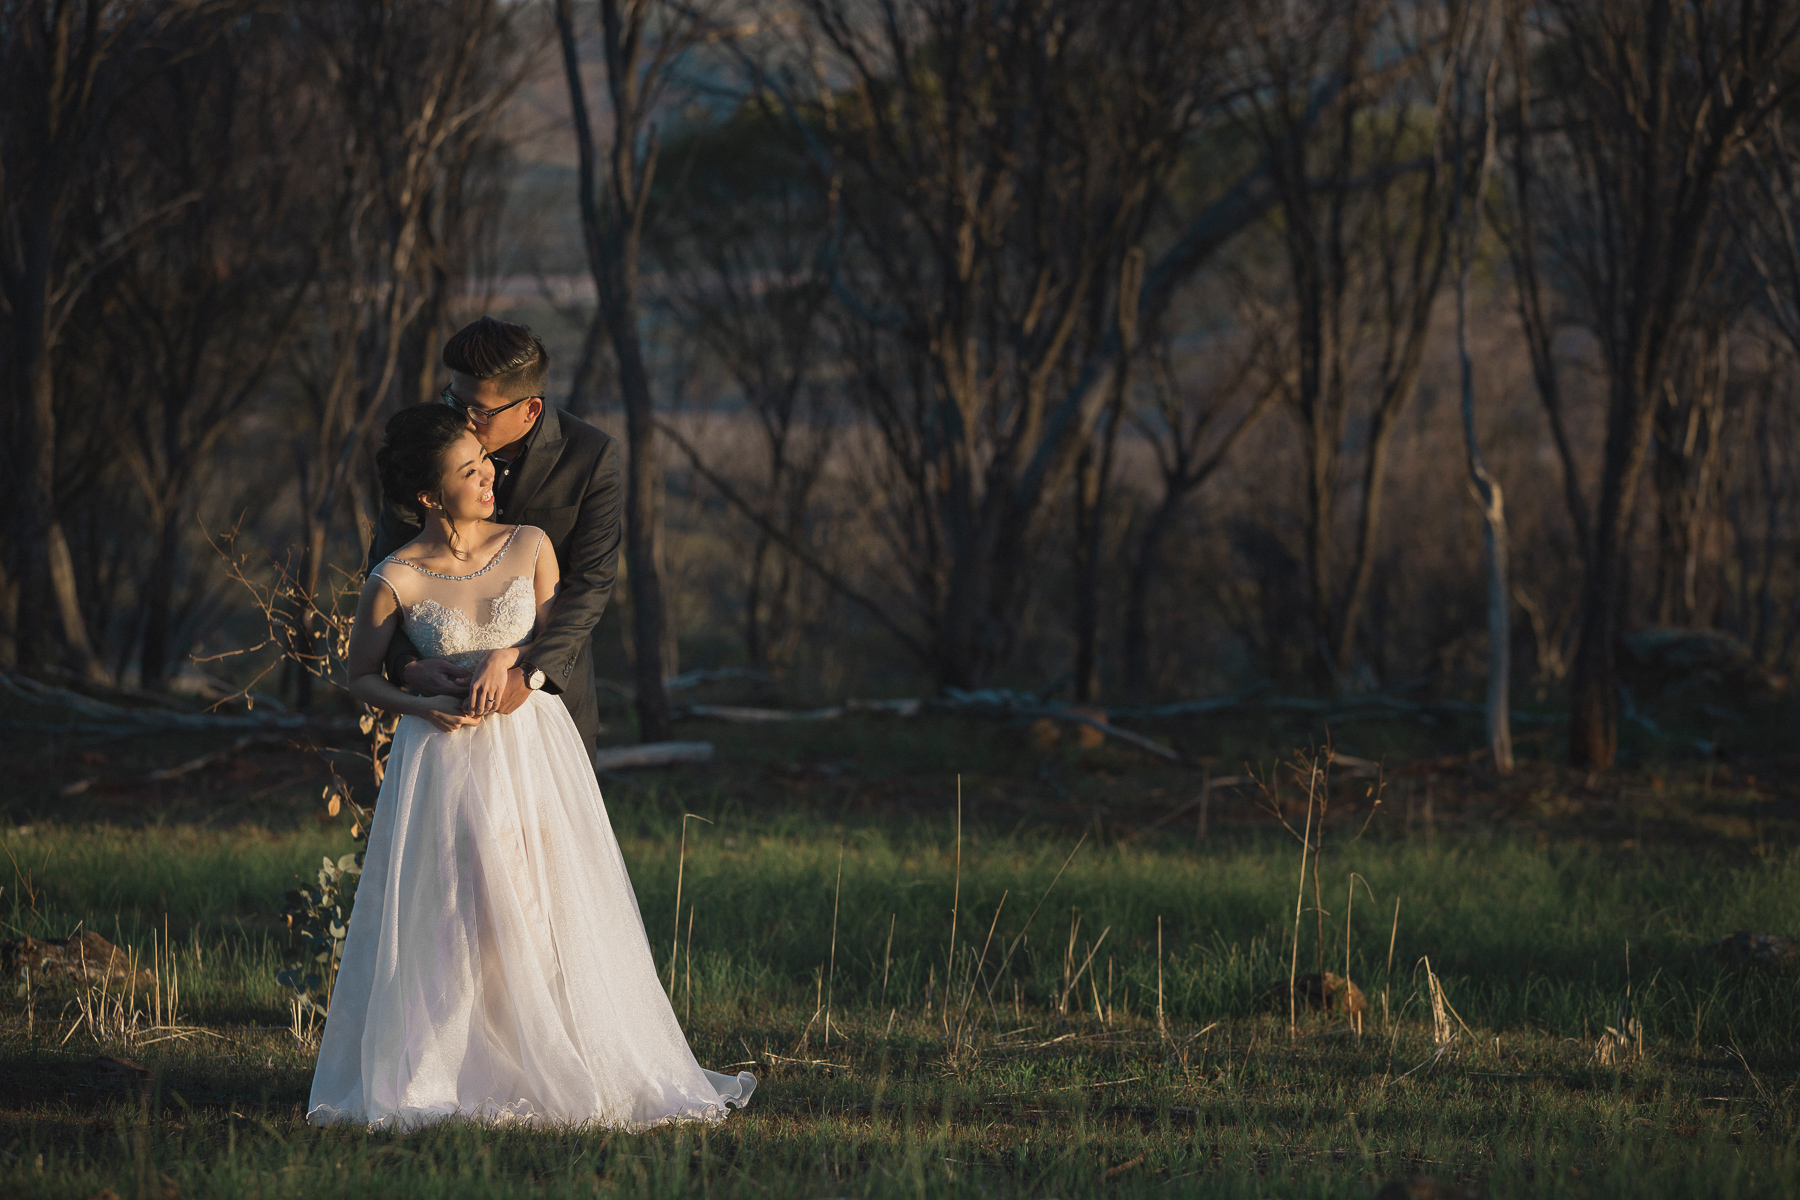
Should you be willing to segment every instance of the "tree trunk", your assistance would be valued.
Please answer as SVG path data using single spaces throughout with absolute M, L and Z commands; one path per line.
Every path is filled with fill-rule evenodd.
M 1653 414 L 1638 379 L 1625 378 L 1614 383 L 1594 539 L 1592 564 L 1584 582 L 1581 635 L 1574 665 L 1571 702 L 1570 749 L 1572 765 L 1591 770 L 1610 769 L 1616 760 L 1618 742 L 1617 643 L 1622 627 L 1628 568 L 1628 543 L 1635 498 L 1644 465 Z
M 1467 340 L 1467 292 L 1471 256 L 1462 244 L 1456 288 L 1456 319 L 1465 446 L 1471 489 L 1481 510 L 1488 575 L 1487 604 L 1489 652 L 1486 704 L 1486 724 L 1489 746 L 1496 770 L 1505 776 L 1514 770 L 1510 707 L 1511 639 L 1509 541 L 1502 486 L 1490 473 L 1480 446 L 1475 418 L 1473 363 Z M 1487 178 L 1488 166 L 1484 158 L 1475 195 L 1479 196 Z M 1479 212 L 1477 208 L 1475 233 L 1479 233 Z
M 1616 758 L 1618 714 L 1614 683 L 1616 664 L 1613 615 L 1601 598 L 1599 558 L 1597 554 L 1589 582 L 1583 589 L 1583 621 L 1572 674 L 1569 740 L 1571 764 L 1581 769 L 1607 769 Z
M 81 673 L 99 682 L 109 682 L 108 674 L 92 646 L 79 600 L 73 562 L 60 521 L 52 520 L 45 541 L 52 589 L 63 627 L 67 646 Z
M 934 646 L 937 653 L 936 682 L 939 689 L 952 688 L 970 689 L 981 686 L 981 635 L 988 563 L 982 560 L 980 551 L 960 541 L 954 546 L 941 618 L 941 630 Z
M 770 543 L 770 535 L 759 528 L 752 552 L 746 591 L 744 621 L 744 634 L 747 664 L 753 669 L 764 669 L 768 664 L 768 651 L 765 639 L 765 630 L 761 613 L 763 598 L 766 565 Z
M 590 268 L 615 357 L 626 418 L 628 455 L 625 514 L 625 553 L 631 605 L 633 665 L 640 738 L 645 741 L 669 741 L 672 728 L 663 680 L 667 625 L 658 547 L 660 496 L 652 394 L 639 334 L 637 284 L 643 206 L 655 168 L 655 148 L 641 152 L 643 83 L 639 77 L 646 15 L 643 6 L 601 0 L 600 13 L 612 106 L 613 134 L 604 208 L 600 194 L 598 159 L 582 76 L 572 0 L 556 0 L 555 13 L 578 150 L 578 203 Z
M 1083 453 L 1077 468 L 1073 495 L 1075 546 L 1074 560 L 1074 617 L 1076 644 L 1073 673 L 1074 698 L 1081 703 L 1090 703 L 1097 694 L 1096 670 L 1098 653 L 1100 528 L 1102 519 L 1102 486 L 1100 465 L 1094 460 L 1095 450 L 1091 445 Z
M 1513 740 L 1510 725 L 1511 626 L 1510 605 L 1510 551 L 1502 491 L 1498 482 L 1489 478 L 1485 487 L 1477 489 L 1484 508 L 1484 548 L 1488 562 L 1489 587 L 1488 596 L 1489 674 L 1486 699 L 1486 727 L 1490 750 L 1497 771 L 1504 775 L 1512 773 L 1514 767 Z
M 1161 544 L 1171 526 L 1182 495 L 1171 489 L 1153 512 L 1147 523 L 1128 579 L 1122 637 L 1123 683 L 1126 695 L 1135 698 L 1147 696 L 1151 689 L 1150 646 L 1148 627 L 1149 594 L 1160 564 Z
M 1447 110 L 1440 100 L 1440 128 L 1445 112 L 1455 113 L 1453 195 L 1450 225 L 1455 253 L 1455 317 L 1465 449 L 1471 489 L 1481 510 L 1488 575 L 1488 680 L 1486 700 L 1486 733 L 1496 770 L 1504 776 L 1514 770 L 1510 707 L 1511 641 L 1509 542 L 1502 487 L 1489 471 L 1482 452 L 1475 417 L 1474 365 L 1468 342 L 1468 288 L 1475 244 L 1480 240 L 1483 202 L 1495 154 L 1497 122 L 1494 87 L 1500 61 L 1498 52 L 1489 60 L 1480 111 L 1484 119 L 1483 150 L 1472 188 L 1465 188 L 1463 140 L 1463 116 L 1469 104 L 1470 64 L 1459 45 L 1455 60 L 1455 106 Z M 1464 220 L 1465 195 L 1473 198 L 1473 216 Z
M 1365 467 L 1356 549 L 1331 651 L 1338 680 L 1348 679 L 1354 662 L 1357 633 L 1374 569 L 1379 534 L 1389 455 L 1399 421 L 1417 386 L 1420 364 L 1416 359 L 1405 370 L 1405 377 L 1393 385 L 1395 394 L 1377 410 Z
M 50 531 L 55 519 L 55 451 L 57 436 L 52 367 L 49 357 L 46 303 L 49 270 L 47 234 L 41 230 L 27 236 L 27 281 L 22 289 L 26 310 L 16 316 L 15 350 L 23 401 L 19 445 L 25 455 L 19 567 L 18 664 L 26 673 L 39 671 L 56 657 L 50 633 L 51 614 L 47 601 L 51 594 Z
M 1308 458 L 1306 546 L 1314 645 L 1308 659 L 1314 664 L 1315 684 L 1322 690 L 1335 690 L 1338 679 L 1328 639 L 1334 624 L 1331 590 L 1337 473 L 1335 460 L 1342 429 L 1333 418 L 1334 397 L 1328 394 L 1333 385 L 1333 374 L 1325 366 L 1326 341 L 1317 297 L 1308 297 L 1309 289 L 1301 287 L 1301 319 L 1300 408 L 1306 428 L 1305 440 Z
M 647 396 L 633 400 L 631 385 L 625 385 L 628 446 L 626 521 L 626 549 L 632 605 L 634 677 L 640 738 L 648 743 L 671 740 L 672 728 L 664 685 L 665 604 L 658 561 L 657 535 L 659 498 L 654 450 L 654 427 Z M 633 372 L 621 361 L 621 382 Z M 634 369 L 642 374 L 641 360 Z
M 1717 333 L 1695 363 L 1690 382 L 1691 392 L 1684 400 L 1671 385 L 1656 412 L 1652 474 L 1656 487 L 1658 547 L 1657 616 L 1658 624 L 1701 627 L 1709 620 L 1712 606 L 1700 593 L 1700 564 L 1705 552 L 1707 519 L 1715 502 L 1723 442 L 1724 396 L 1728 370 L 1728 345 L 1723 333 Z
M 169 643 L 176 554 L 178 546 L 178 518 L 172 510 L 157 514 L 157 541 L 149 577 L 145 582 L 143 634 L 140 656 L 141 687 L 160 692 L 165 689 L 171 672 Z
M 569 411 L 584 417 L 600 408 L 604 399 L 600 394 L 604 365 L 602 357 L 607 330 L 603 315 L 597 309 L 584 336 L 582 351 L 572 378 L 570 390 L 564 406 Z

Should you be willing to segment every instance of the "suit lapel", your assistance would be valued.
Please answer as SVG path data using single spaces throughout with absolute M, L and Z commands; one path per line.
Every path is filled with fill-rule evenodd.
M 538 492 L 560 458 L 565 446 L 562 428 L 562 412 L 548 406 L 542 415 L 537 435 L 526 454 L 508 505 L 507 517 L 516 523 L 519 516 L 533 505 Z

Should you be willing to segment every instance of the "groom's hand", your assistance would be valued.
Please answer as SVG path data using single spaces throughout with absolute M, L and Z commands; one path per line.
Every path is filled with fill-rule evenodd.
M 527 684 L 523 667 L 513 667 L 506 672 L 506 686 L 496 711 L 504 716 L 514 712 L 530 698 L 532 690 Z
M 466 696 L 472 676 L 470 672 L 443 658 L 416 660 L 407 664 L 403 671 L 404 681 L 408 689 L 420 696 Z

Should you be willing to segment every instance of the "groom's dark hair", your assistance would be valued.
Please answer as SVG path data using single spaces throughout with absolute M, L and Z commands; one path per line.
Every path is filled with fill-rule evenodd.
M 547 381 L 549 357 L 542 341 L 528 327 L 485 316 L 456 332 L 446 343 L 442 355 L 444 364 L 453 371 L 481 380 L 492 380 L 508 399 L 543 395 Z

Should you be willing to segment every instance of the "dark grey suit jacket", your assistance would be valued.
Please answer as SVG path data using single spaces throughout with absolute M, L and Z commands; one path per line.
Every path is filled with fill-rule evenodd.
M 506 506 L 496 519 L 506 524 L 523 524 L 543 528 L 556 553 L 562 584 L 547 627 L 532 645 L 531 662 L 546 673 L 545 690 L 561 696 L 591 753 L 597 745 L 599 723 L 590 642 L 616 581 L 623 503 L 621 446 L 614 438 L 569 414 L 547 406 Z M 372 567 L 417 535 L 422 523 L 410 507 L 385 497 L 369 558 Z M 389 677 L 399 683 L 406 664 L 422 657 L 403 632 L 396 632 L 386 662 Z

